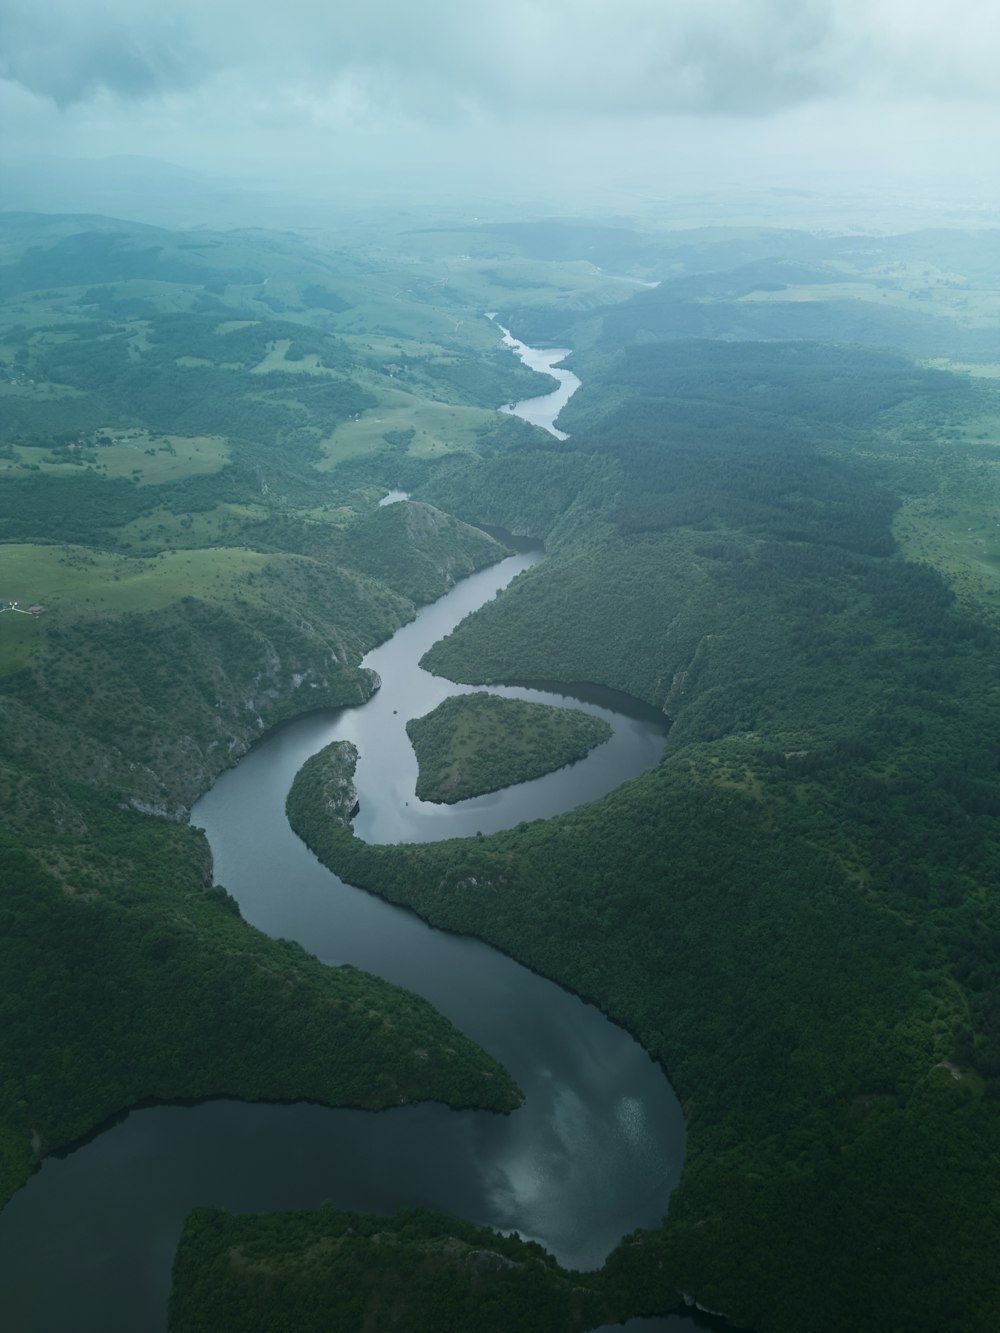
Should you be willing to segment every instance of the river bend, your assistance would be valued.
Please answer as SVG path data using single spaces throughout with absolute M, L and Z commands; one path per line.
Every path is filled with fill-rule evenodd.
M 364 660 L 381 675 L 383 687 L 364 707 L 311 714 L 276 730 L 222 777 L 195 807 L 191 821 L 207 831 L 218 880 L 236 897 L 247 921 L 272 935 L 295 939 L 330 964 L 349 962 L 423 995 L 508 1068 L 526 1094 L 525 1106 L 508 1117 L 422 1105 L 376 1114 L 306 1105 L 256 1105 L 227 1100 L 136 1110 L 64 1159 L 50 1158 L 0 1215 L 0 1277 L 7 1326 L 39 1333 L 98 1326 L 106 1333 L 164 1329 L 170 1266 L 184 1214 L 197 1203 L 248 1211 L 333 1204 L 378 1212 L 420 1203 L 540 1241 L 569 1267 L 597 1267 L 625 1233 L 658 1223 L 681 1168 L 685 1134 L 680 1108 L 662 1072 L 631 1037 L 592 1007 L 478 941 L 433 930 L 413 914 L 343 884 L 294 836 L 284 816 L 284 798 L 303 761 L 333 739 L 350 739 L 359 746 L 357 834 L 371 841 L 427 840 L 513 826 L 593 799 L 656 762 L 663 748 L 663 718 L 608 691 L 581 690 L 579 700 L 528 686 L 496 691 L 526 699 L 582 707 L 611 721 L 615 736 L 580 762 L 533 782 L 444 808 L 415 800 L 416 768 L 404 723 L 464 688 L 431 676 L 416 665 L 425 649 L 537 560 L 539 553 L 523 552 L 465 580 Z

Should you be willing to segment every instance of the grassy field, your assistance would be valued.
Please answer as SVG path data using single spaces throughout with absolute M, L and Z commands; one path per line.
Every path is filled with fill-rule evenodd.
M 10 457 L 0 457 L 0 473 L 21 474 L 27 469 L 52 474 L 65 474 L 67 470 L 90 467 L 109 479 L 131 477 L 140 485 L 159 485 L 193 476 L 213 474 L 221 470 L 230 457 L 228 446 L 220 437 L 202 436 L 152 435 L 143 429 L 120 433 L 108 426 L 103 433 L 109 442 L 93 447 L 85 440 L 72 450 L 65 446 L 36 448 L 21 444 L 10 445 Z
M 385 448 L 387 433 L 411 430 L 415 432 L 407 450 L 409 454 L 428 456 L 473 446 L 477 431 L 490 424 L 498 414 L 490 410 L 470 406 L 435 403 L 398 390 L 382 389 L 380 406 L 365 413 L 357 420 L 343 423 L 321 444 L 326 457 L 316 464 L 319 471 L 328 471 L 346 458 L 376 452 Z
M 930 359 L 927 364 L 935 368 L 946 370 L 961 374 L 966 374 L 975 378 L 995 379 L 1000 378 L 1000 362 L 987 362 L 979 363 L 955 361 L 945 357 Z
M 554 263 L 523 258 L 475 258 L 453 254 L 442 261 L 450 283 L 471 302 L 487 298 L 490 308 L 512 303 L 551 305 L 554 298 L 568 309 L 583 310 L 628 299 L 635 290 L 616 277 L 606 275 L 587 260 Z
M 335 373 L 320 365 L 318 354 L 308 353 L 299 361 L 287 360 L 287 353 L 292 344 L 292 339 L 277 339 L 271 346 L 266 356 L 255 366 L 251 368 L 251 373 L 261 375 L 268 374 L 274 371 L 295 374 L 309 374 L 327 376 Z
M 635 291 L 628 284 L 600 272 L 589 262 L 545 263 L 510 254 L 471 255 L 455 251 L 470 239 L 461 233 L 447 233 L 439 237 L 421 236 L 411 255 L 393 255 L 393 276 L 380 274 L 356 307 L 332 317 L 331 322 L 339 334 L 366 339 L 390 337 L 420 342 L 433 337 L 438 348 L 457 342 L 462 347 L 488 350 L 499 338 L 482 317 L 485 311 L 511 305 L 551 305 L 554 298 L 570 309 L 583 310 L 628 299 Z
M 23 379 L 15 384 L 10 379 L 11 368 L 5 366 L 0 371 L 0 402 L 10 406 L 15 404 L 26 403 L 32 405 L 56 399 L 78 399 L 85 396 L 69 386 L 38 381 L 30 383 Z
M 449 360 L 449 354 L 440 344 L 411 338 L 387 334 L 380 336 L 362 337 L 355 335 L 348 336 L 345 340 L 359 358 L 385 362 L 390 362 L 403 357 L 441 363 Z M 470 344 L 478 347 L 479 339 L 472 336 L 473 322 L 462 321 L 453 342 L 464 348 Z M 483 347 L 487 350 L 496 340 L 488 337 L 488 326 L 484 331 Z
M 38 603 L 46 609 L 36 616 L 10 611 L 0 612 L 0 676 L 22 667 L 44 640 L 47 628 L 67 617 L 159 611 L 189 596 L 213 602 L 266 603 L 267 594 L 262 587 L 255 586 L 253 576 L 286 563 L 289 557 L 269 555 L 243 548 L 219 546 L 164 551 L 144 557 L 117 554 L 71 545 L 0 544 L 0 605 L 16 600 L 22 608 Z
M 197 548 L 238 544 L 247 527 L 264 519 L 268 513 L 263 506 L 220 503 L 211 509 L 187 514 L 179 514 L 162 507 L 155 508 L 149 513 L 117 528 L 116 535 L 123 546 L 145 553 L 156 553 L 165 548 Z
M 1000 292 L 979 291 L 942 285 L 932 286 L 927 285 L 914 289 L 879 286 L 867 283 L 846 281 L 841 283 L 791 285 L 777 291 L 754 291 L 738 299 L 745 303 L 768 302 L 851 301 L 871 302 L 906 310 L 956 319 L 971 326 L 986 327 L 995 324 L 1000 313 Z M 715 298 L 705 297 L 707 303 Z
M 946 578 L 960 600 L 995 620 L 1000 620 L 1000 525 L 997 498 L 1000 493 L 1000 461 L 992 469 L 993 497 L 987 494 L 979 500 L 917 497 L 905 500 L 895 519 L 893 530 L 905 558 L 931 564 Z
M 65 610 L 119 613 L 160 609 L 185 596 L 220 598 L 231 594 L 249 573 L 262 569 L 272 557 L 244 549 L 217 547 L 202 550 L 165 552 L 151 559 L 140 559 L 74 546 L 7 544 L 0 547 L 0 598 L 19 601 L 23 605 L 38 603 L 45 605 L 49 616 Z
M 1000 315 L 1000 288 L 980 285 L 963 277 L 928 264 L 876 263 L 833 263 L 827 266 L 844 274 L 840 281 L 793 283 L 776 290 L 754 290 L 737 299 L 745 303 L 861 301 L 908 312 L 949 317 L 970 328 L 994 327 Z M 718 298 L 704 297 L 709 302 Z
M 931 565 L 942 574 L 966 608 L 995 622 L 1000 614 L 1000 398 L 990 376 L 974 376 L 969 389 L 944 416 L 924 409 L 897 417 L 882 436 L 877 435 L 868 445 L 872 458 L 880 454 L 888 468 L 902 467 L 901 503 L 893 522 L 893 534 L 905 558 Z M 906 469 L 912 469 L 912 477 L 907 480 Z
M 98 454 L 98 468 L 110 478 L 132 475 L 140 485 L 158 485 L 192 476 L 213 474 L 221 470 L 230 457 L 227 444 L 219 437 L 150 436 L 146 431 L 136 431 L 124 437 L 118 436 L 119 444 L 100 447 Z

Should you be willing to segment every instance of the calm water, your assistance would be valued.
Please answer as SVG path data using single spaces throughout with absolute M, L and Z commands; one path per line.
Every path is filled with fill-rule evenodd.
M 531 347 L 517 339 L 503 325 L 498 325 L 503 334 L 503 342 L 531 369 L 551 376 L 559 382 L 558 389 L 550 393 L 503 406 L 500 411 L 515 415 L 532 424 L 541 427 L 560 440 L 568 439 L 568 435 L 553 424 L 559 413 L 582 383 L 577 376 L 570 371 L 558 368 L 559 363 L 570 354 L 570 348 L 540 349 Z
M 273 733 L 217 782 L 192 813 L 212 844 L 216 876 L 238 899 L 246 920 L 271 934 L 297 940 L 330 964 L 350 962 L 422 994 L 508 1067 L 526 1094 L 526 1104 L 509 1118 L 423 1105 L 378 1114 L 224 1101 L 136 1110 L 64 1159 L 49 1159 L 0 1215 L 0 1287 L 4 1326 L 26 1333 L 163 1329 L 172 1258 L 184 1215 L 195 1204 L 212 1203 L 247 1212 L 322 1203 L 382 1212 L 418 1202 L 541 1241 L 570 1267 L 597 1267 L 625 1232 L 660 1220 L 683 1160 L 684 1128 L 679 1106 L 662 1073 L 633 1040 L 594 1009 L 479 942 L 431 930 L 414 915 L 341 883 L 293 835 L 283 814 L 286 793 L 303 760 L 334 738 L 352 739 L 360 748 L 358 834 L 372 841 L 425 840 L 516 825 L 590 800 L 657 761 L 664 741 L 662 718 L 606 692 L 581 689 L 579 705 L 612 721 L 616 736 L 580 763 L 503 793 L 441 809 L 416 801 L 415 762 L 403 726 L 461 688 L 429 676 L 415 665 L 427 647 L 539 557 L 524 551 L 466 580 L 365 659 L 383 679 L 382 689 L 362 708 L 309 715 Z M 556 703 L 570 700 L 528 685 L 497 692 Z

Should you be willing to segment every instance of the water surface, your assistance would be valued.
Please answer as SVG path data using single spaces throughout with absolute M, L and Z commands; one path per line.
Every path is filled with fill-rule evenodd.
M 551 393 L 504 405 L 500 410 L 505 413 L 515 415 L 531 424 L 539 426 L 561 441 L 569 436 L 555 426 L 555 420 L 570 398 L 582 384 L 579 378 L 569 370 L 558 368 L 561 361 L 570 354 L 570 348 L 541 349 L 533 348 L 514 337 L 509 330 L 498 324 L 503 334 L 503 342 L 531 369 L 550 376 L 558 381 L 559 387 Z M 496 318 L 492 313 L 489 318 Z
M 425 840 L 512 826 L 589 800 L 657 761 L 664 738 L 663 719 L 612 694 L 581 687 L 578 700 L 531 683 L 498 691 L 518 697 L 583 707 L 610 720 L 616 736 L 580 763 L 517 788 L 449 807 L 426 806 L 414 796 L 415 762 L 403 727 L 459 687 L 430 676 L 416 666 L 426 648 L 540 557 L 538 551 L 524 551 L 464 581 L 365 659 L 383 678 L 383 687 L 364 707 L 311 714 L 275 731 L 220 779 L 195 807 L 191 821 L 208 832 L 217 879 L 235 895 L 248 922 L 273 935 L 297 940 L 328 963 L 351 962 L 421 994 L 508 1067 L 526 1095 L 525 1106 L 509 1117 L 425 1105 L 376 1114 L 305 1105 L 253 1105 L 227 1100 L 135 1110 L 65 1158 L 50 1158 L 0 1214 L 0 1303 L 6 1326 L 27 1333 L 99 1328 L 105 1333 L 164 1329 L 171 1261 L 185 1213 L 197 1203 L 250 1211 L 331 1204 L 380 1212 L 420 1203 L 540 1241 L 570 1267 L 597 1267 L 625 1232 L 659 1222 L 682 1164 L 685 1134 L 680 1108 L 662 1072 L 627 1034 L 585 1003 L 477 941 L 433 930 L 412 914 L 343 884 L 294 836 L 284 816 L 285 795 L 304 760 L 332 739 L 352 739 L 360 746 L 358 834 L 373 841 Z

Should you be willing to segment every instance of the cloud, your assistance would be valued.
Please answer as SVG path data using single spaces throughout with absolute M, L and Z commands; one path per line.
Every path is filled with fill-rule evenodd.
M 204 47 L 203 36 L 190 23 L 139 3 L 133 8 L 97 3 L 29 5 L 12 0 L 0 6 L 0 75 L 28 91 L 51 98 L 59 107 L 85 101 L 107 89 L 128 99 L 143 99 L 167 88 L 195 87 L 215 64 Z
M 374 0 L 352 6 L 327 0 L 170 0 L 0 0 L 0 75 L 64 107 L 88 102 L 106 91 L 133 102 L 208 88 L 215 81 L 242 83 L 247 92 L 266 90 L 270 104 L 340 104 L 349 115 L 400 113 L 434 120 L 477 113 L 546 112 L 627 115 L 689 114 L 755 116 L 822 98 L 868 95 L 995 96 L 1000 19 L 987 0 L 954 0 L 946 7 L 891 0 L 627 0 L 424 0 Z

